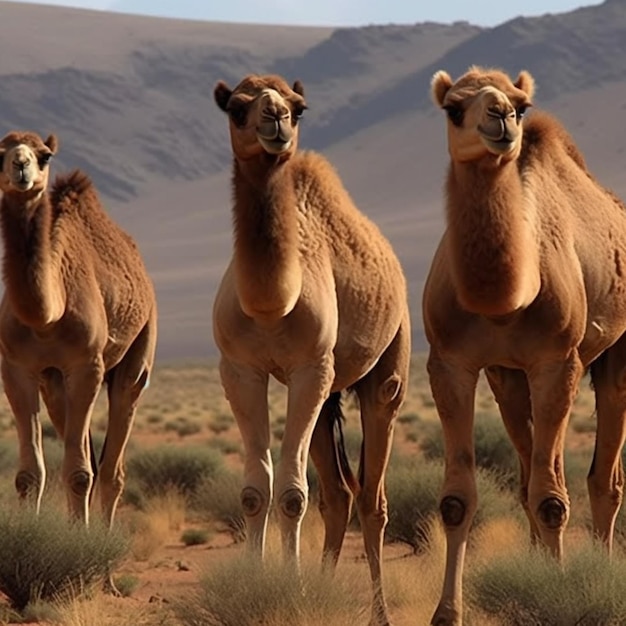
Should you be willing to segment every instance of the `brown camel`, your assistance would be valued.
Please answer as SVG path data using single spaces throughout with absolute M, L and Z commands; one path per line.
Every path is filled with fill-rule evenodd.
M 514 82 L 501 71 L 473 67 L 454 83 L 445 71 L 436 72 L 431 83 L 434 102 L 446 111 L 450 163 L 446 185 L 447 227 L 434 258 L 423 296 L 424 324 L 430 347 L 428 366 L 431 387 L 442 424 L 445 441 L 445 475 L 440 509 L 448 540 L 444 587 L 432 624 L 457 626 L 462 620 L 462 572 L 468 532 L 477 506 L 473 436 L 474 396 L 479 371 L 484 369 L 521 462 L 521 500 L 529 519 L 532 535 L 540 539 L 558 559 L 562 554 L 562 537 L 570 513 L 563 466 L 564 438 L 570 410 L 584 369 L 589 365 L 596 394 L 598 425 L 595 454 L 588 479 L 594 529 L 611 550 L 614 523 L 622 498 L 623 481 L 620 454 L 625 435 L 626 395 L 626 342 L 622 337 L 626 327 L 626 213 L 623 204 L 594 179 L 570 136 L 553 117 L 538 111 L 523 120 L 533 95 L 534 83 L 530 74 L 522 71 Z
M 214 303 L 214 336 L 221 353 L 220 371 L 224 388 L 241 432 L 246 454 L 242 498 L 252 552 L 263 556 L 268 510 L 275 493 L 286 558 L 298 562 L 300 525 L 309 499 L 305 468 L 309 451 L 321 477 L 321 512 L 325 523 L 324 555 L 331 568 L 339 557 L 353 498 L 347 485 L 354 480 L 334 443 L 333 430 L 341 390 L 354 389 L 360 401 L 363 444 L 356 501 L 374 588 L 372 623 L 389 624 L 382 588 L 381 561 L 383 534 L 387 519 L 384 476 L 391 447 L 394 421 L 405 395 L 410 355 L 409 316 L 405 281 L 399 261 L 378 228 L 357 210 L 332 167 L 320 154 L 297 151 L 299 120 L 306 106 L 300 81 L 291 87 L 279 76 L 246 76 L 233 91 L 221 80 L 213 92 L 219 108 L 228 113 L 233 156 L 234 257 L 224 276 Z M 272 375 L 288 387 L 288 407 L 280 463 L 273 481 L 267 395 L 268 377 Z
M 98 471 L 97 483 L 104 516 L 110 526 L 124 483 L 123 454 L 129 436 L 139 396 L 147 384 L 154 357 L 156 337 L 156 308 L 153 288 L 134 242 L 107 216 L 89 179 L 79 171 L 58 178 L 48 192 L 49 161 L 58 148 L 55 135 L 44 141 L 32 132 L 12 132 L 0 141 L 0 188 L 3 192 L 0 214 L 4 252 L 3 268 L 5 292 L 0 308 L 0 344 L 3 387 L 15 416 L 20 455 L 16 486 L 21 497 L 33 496 L 38 511 L 46 479 L 41 436 L 39 394 L 40 390 L 55 429 L 63 440 L 65 450 L 62 471 L 71 513 L 88 523 L 88 502 L 93 482 L 89 429 L 92 407 L 103 382 L 107 384 L 109 403 L 109 422 Z

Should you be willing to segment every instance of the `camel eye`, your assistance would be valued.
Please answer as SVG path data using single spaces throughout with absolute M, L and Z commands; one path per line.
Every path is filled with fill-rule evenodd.
M 49 163 L 53 155 L 52 153 L 44 153 L 46 154 L 42 154 L 39 158 L 39 164 L 41 168 L 42 168 Z
M 246 122 L 247 112 L 245 108 L 240 106 L 236 107 L 229 108 L 229 114 L 234 124 L 238 127 L 243 127 Z
M 518 120 L 521 120 L 524 116 L 527 110 L 528 106 L 527 105 L 523 105 L 516 108 L 516 116 Z
M 460 107 L 452 105 L 444 107 L 445 110 L 449 119 L 453 125 L 458 126 L 462 124 L 464 112 Z
M 295 121 L 302 119 L 304 112 L 305 111 L 307 107 L 304 105 L 296 105 L 293 110 L 293 117 Z

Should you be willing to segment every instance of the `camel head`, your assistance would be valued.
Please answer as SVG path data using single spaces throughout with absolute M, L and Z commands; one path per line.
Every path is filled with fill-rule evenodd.
M 448 149 L 453 162 L 464 162 L 486 160 L 497 163 L 507 162 L 518 157 L 521 149 L 523 131 L 522 120 L 526 109 L 532 105 L 531 101 L 534 91 L 534 80 L 528 72 L 521 71 L 514 83 L 503 71 L 474 67 L 454 82 L 446 71 L 436 71 L 431 82 L 431 91 L 434 103 L 447 112 Z
M 40 194 L 47 188 L 49 173 L 49 163 L 51 158 L 57 151 L 58 143 L 55 135 L 51 135 L 44 141 L 38 134 L 31 132 L 20 132 L 14 131 L 5 136 L 0 142 L 0 190 L 5 193 L 28 193 L 29 197 Z
M 246 160 L 262 155 L 271 155 L 282 161 L 290 157 L 296 151 L 298 136 L 298 122 L 307 107 L 304 98 L 304 90 L 300 81 L 296 81 L 291 88 L 281 77 L 274 75 L 259 76 L 255 75 L 248 75 L 233 89 L 229 88 L 225 82 L 220 81 L 215 85 L 214 94 L 215 100 L 220 109 L 228 114 L 232 149 L 237 159 Z

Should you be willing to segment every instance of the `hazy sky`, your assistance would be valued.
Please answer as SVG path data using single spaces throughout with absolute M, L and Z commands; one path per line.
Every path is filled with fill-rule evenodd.
M 104 10 L 108 9 L 143 14 L 222 21 L 247 21 L 251 22 L 329 25 L 360 25 L 372 23 L 410 23 L 426 21 L 451 22 L 458 20 L 466 20 L 479 25 L 495 25 L 519 15 L 538 15 L 568 11 L 583 5 L 600 4 L 600 0 L 526 0 L 522 2 L 495 2 L 491 0 L 450 0 L 425 2 L 417 0 L 313 0 L 309 2 L 298 2 L 294 0 L 36 0 L 39 3 L 72 6 Z

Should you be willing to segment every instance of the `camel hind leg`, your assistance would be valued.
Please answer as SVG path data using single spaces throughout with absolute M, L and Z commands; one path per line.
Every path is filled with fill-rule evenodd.
M 124 486 L 124 453 L 131 431 L 139 398 L 148 384 L 154 357 L 156 342 L 156 321 L 153 316 L 140 332 L 120 362 L 107 373 L 107 388 L 109 403 L 109 418 L 106 436 L 100 459 L 97 488 L 99 493 L 103 515 L 108 527 L 112 526 L 116 508 Z
M 592 364 L 590 370 L 592 382 L 596 396 L 597 428 L 594 454 L 587 480 L 592 516 L 594 533 L 604 542 L 610 555 L 612 548 L 615 521 L 623 499 L 624 477 L 621 456 L 621 452 L 626 436 L 626 336 L 623 337 Z
M 533 436 L 532 412 L 530 392 L 526 375 L 524 371 L 495 366 L 485 369 L 486 376 L 500 410 L 505 427 L 518 454 L 520 465 L 520 489 L 519 498 L 530 524 L 531 543 L 536 544 L 539 538 L 539 530 L 528 503 L 528 488 L 530 476 Z
M 341 392 L 332 393 L 323 405 L 312 436 L 310 454 L 318 473 L 320 486 L 319 505 L 325 528 L 323 555 L 324 564 L 334 568 L 337 563 L 351 514 L 353 495 L 356 491 L 357 485 L 345 458 L 341 432 L 339 442 L 335 436 L 335 425 L 341 430 Z
M 410 340 L 408 322 L 400 326 L 397 334 L 372 371 L 354 385 L 360 401 L 363 433 L 363 443 L 359 476 L 360 490 L 356 499 L 357 509 L 363 533 L 365 549 L 368 560 L 373 588 L 372 625 L 386 625 L 390 623 L 383 589 L 382 574 L 382 554 L 384 530 L 388 520 L 384 478 L 391 451 L 395 419 L 406 395 L 410 356 Z

